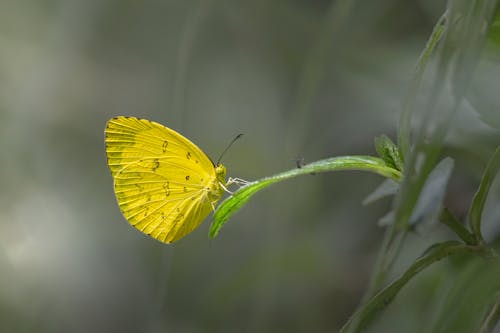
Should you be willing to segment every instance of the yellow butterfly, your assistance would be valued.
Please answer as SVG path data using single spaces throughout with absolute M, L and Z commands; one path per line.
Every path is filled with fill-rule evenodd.
M 175 131 L 153 121 L 131 117 L 120 116 L 109 120 L 105 132 L 106 151 L 108 164 L 114 179 L 114 190 L 121 211 L 130 224 L 145 234 L 164 243 L 172 243 L 194 230 L 214 208 L 226 188 L 226 168 L 221 164 L 215 165 L 205 153 L 188 139 Z

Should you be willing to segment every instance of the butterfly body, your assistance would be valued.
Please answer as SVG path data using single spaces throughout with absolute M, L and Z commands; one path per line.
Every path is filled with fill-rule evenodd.
M 226 168 L 221 164 L 215 166 L 204 152 L 184 136 L 160 124 L 148 120 L 131 117 L 117 117 L 109 120 L 106 129 L 106 151 L 108 162 L 114 181 L 115 194 L 121 211 L 130 224 L 142 232 L 164 243 L 171 243 L 181 238 L 196 228 L 214 208 L 224 192 L 226 181 Z

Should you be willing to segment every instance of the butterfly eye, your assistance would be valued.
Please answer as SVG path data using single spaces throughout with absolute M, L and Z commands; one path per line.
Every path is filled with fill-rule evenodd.
M 224 179 L 226 175 L 226 170 L 225 166 L 219 163 L 216 167 L 215 170 L 215 172 L 218 178 L 220 179 Z

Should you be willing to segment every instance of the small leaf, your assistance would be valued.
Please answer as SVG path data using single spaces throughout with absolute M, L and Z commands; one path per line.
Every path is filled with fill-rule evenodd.
M 430 172 L 428 177 L 425 182 L 410 219 L 410 225 L 415 225 L 423 222 L 435 220 L 438 215 L 445 195 L 446 187 L 452 172 L 454 163 L 452 158 L 447 157 L 438 163 L 434 169 Z
M 488 164 L 482 177 L 480 185 L 473 199 L 469 214 L 469 220 L 471 228 L 476 237 L 480 240 L 482 240 L 481 227 L 481 223 L 482 215 L 484 207 L 488 194 L 490 188 L 492 184 L 495 177 L 500 169 L 500 145 L 495 151 Z
M 366 205 L 374 202 L 385 197 L 390 196 L 396 194 L 399 188 L 399 183 L 393 180 L 393 179 L 387 178 L 389 179 L 384 180 L 378 187 L 363 200 L 363 205 Z
M 442 223 L 446 225 L 458 235 L 466 244 L 471 245 L 478 245 L 478 241 L 475 236 L 475 235 L 470 232 L 446 207 L 442 207 L 440 214 L 439 219 Z
M 301 168 L 294 169 L 255 181 L 243 186 L 226 199 L 219 205 L 214 214 L 214 220 L 210 230 L 210 237 L 215 238 L 222 227 L 234 213 L 238 210 L 257 192 L 272 184 L 301 175 L 331 171 L 346 170 L 355 170 L 370 171 L 395 180 L 400 180 L 401 174 L 399 171 L 386 165 L 382 159 L 370 156 L 345 156 L 341 157 L 335 157 L 322 160 L 301 166 Z
M 272 181 L 268 180 L 263 180 L 259 181 L 256 181 L 242 187 L 231 196 L 225 200 L 219 205 L 214 214 L 214 221 L 210 229 L 210 237 L 215 238 L 224 224 L 228 221 L 231 216 L 238 210 L 258 191 L 264 188 L 273 183 Z
M 394 222 L 395 214 L 394 210 L 392 210 L 378 220 L 378 226 L 383 227 L 389 226 L 393 224 Z
M 375 147 L 378 154 L 380 158 L 381 158 L 385 161 L 387 165 L 391 167 L 401 171 L 403 168 L 403 164 L 400 157 L 398 149 L 391 139 L 385 135 L 380 136 L 375 138 Z

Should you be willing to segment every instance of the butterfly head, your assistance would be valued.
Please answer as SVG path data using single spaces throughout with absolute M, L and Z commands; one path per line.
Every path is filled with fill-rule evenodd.
M 226 182 L 225 177 L 226 179 L 226 168 L 223 164 L 219 163 L 215 168 L 215 172 L 216 174 L 217 180 L 223 184 L 227 183 Z

